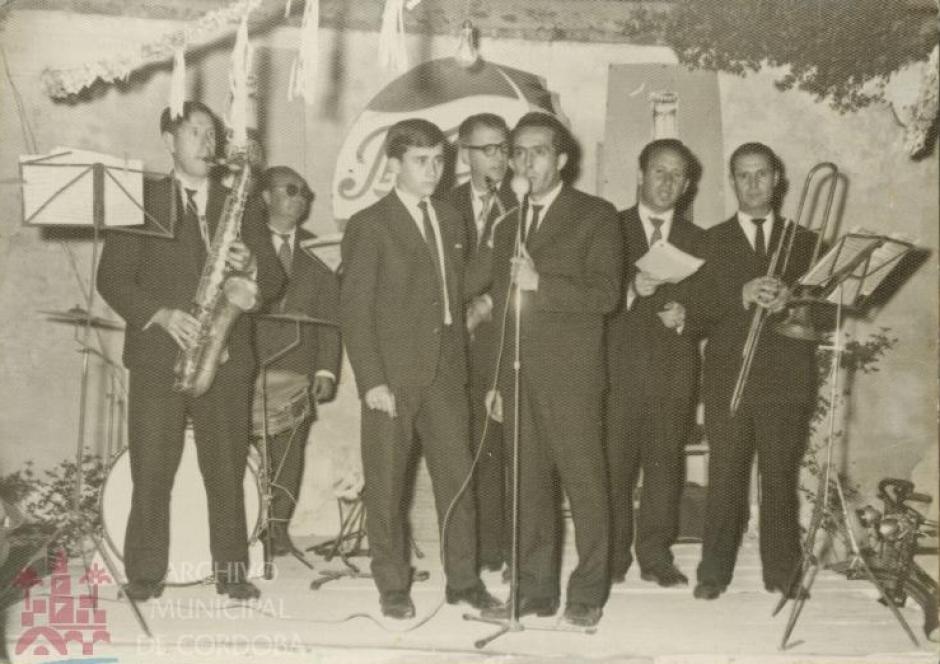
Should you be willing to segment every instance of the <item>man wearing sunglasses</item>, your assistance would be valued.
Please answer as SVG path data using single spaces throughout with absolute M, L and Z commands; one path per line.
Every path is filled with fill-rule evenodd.
M 486 293 L 473 299 L 467 306 L 466 322 L 469 333 L 469 384 L 471 403 L 471 441 L 473 454 L 483 445 L 475 474 L 478 551 L 479 564 L 484 570 L 497 571 L 510 560 L 508 535 L 504 519 L 504 494 L 505 478 L 500 424 L 493 420 L 485 427 L 487 415 L 485 404 L 486 392 L 491 389 L 498 331 L 492 320 L 492 298 Z M 475 257 L 490 235 L 497 220 L 517 204 L 509 182 L 509 130 L 503 117 L 490 113 L 481 113 L 467 117 L 458 127 L 458 153 L 460 161 L 469 168 L 469 180 L 451 191 L 451 200 L 461 214 L 464 234 L 464 258 L 469 260 Z
M 316 418 L 316 404 L 331 399 L 334 395 L 341 355 L 340 335 L 337 326 L 306 324 L 300 325 L 300 343 L 284 353 L 297 339 L 297 323 L 261 318 L 256 323 L 256 342 L 259 360 L 266 368 L 268 413 L 279 412 L 300 404 L 306 405 L 286 428 L 272 432 L 271 416 L 268 423 L 269 474 L 272 485 L 272 500 L 269 515 L 272 555 L 280 556 L 297 552 L 288 535 L 288 525 L 295 507 L 301 484 L 304 462 L 304 449 L 312 423 Z M 288 279 L 283 297 L 269 309 L 269 313 L 293 313 L 330 321 L 338 321 L 339 286 L 336 276 L 328 267 L 301 248 L 301 242 L 316 237 L 299 226 L 308 217 L 314 197 L 301 175 L 286 166 L 274 166 L 264 171 L 260 182 L 261 196 L 266 212 L 265 219 L 274 250 Z M 260 374 L 255 396 L 256 420 L 260 420 L 261 405 Z M 297 390 L 308 390 L 309 397 L 296 402 Z

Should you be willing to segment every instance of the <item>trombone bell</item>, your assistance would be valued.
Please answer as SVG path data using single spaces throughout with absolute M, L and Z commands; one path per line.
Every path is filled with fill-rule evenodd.
M 812 342 L 818 342 L 822 341 L 823 337 L 815 327 L 812 316 L 812 312 L 809 304 L 802 304 L 790 308 L 786 319 L 778 323 L 774 327 L 774 331 L 779 334 L 790 338 Z

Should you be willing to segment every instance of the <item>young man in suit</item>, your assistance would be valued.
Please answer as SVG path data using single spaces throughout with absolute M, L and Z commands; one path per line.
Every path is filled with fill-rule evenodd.
M 437 126 L 421 118 L 398 121 L 387 133 L 385 151 L 396 183 L 393 192 L 350 218 L 342 243 L 341 321 L 344 337 L 362 401 L 362 450 L 368 535 L 372 557 L 371 569 L 380 594 L 382 614 L 395 619 L 411 618 L 415 612 L 410 595 L 411 571 L 406 523 L 406 478 L 416 438 L 421 442 L 432 482 L 439 521 L 442 528 L 447 601 L 483 609 L 500 605 L 480 582 L 476 566 L 475 510 L 472 490 L 458 495 L 471 470 L 464 320 L 462 234 L 460 217 L 449 203 L 432 197 L 443 175 L 445 137 Z
M 260 180 L 259 186 L 266 213 L 266 228 L 274 251 L 289 279 L 283 297 L 269 308 L 269 313 L 293 313 L 333 322 L 337 326 L 300 324 L 300 342 L 285 354 L 284 350 L 297 341 L 298 323 L 259 318 L 255 330 L 259 359 L 269 376 L 268 391 L 274 376 L 285 384 L 309 387 L 309 412 L 285 429 L 269 437 L 268 450 L 273 494 L 269 514 L 272 533 L 272 554 L 278 557 L 296 551 L 287 532 L 300 490 L 304 464 L 304 451 L 311 426 L 316 417 L 316 404 L 332 398 L 340 368 L 341 349 L 338 325 L 339 309 L 339 284 L 333 271 L 301 248 L 302 241 L 316 237 L 299 225 L 308 217 L 314 196 L 304 179 L 294 170 L 284 165 L 266 169 Z M 255 411 L 261 413 L 260 382 L 265 376 L 259 375 L 255 398 Z M 269 412 L 291 403 L 276 403 L 269 392 L 267 400 Z M 295 394 L 283 394 L 288 399 Z
M 559 548 L 558 478 L 570 501 L 579 561 L 568 582 L 564 619 L 575 626 L 590 627 L 598 623 L 609 587 L 607 473 L 602 440 L 602 400 L 605 383 L 604 318 L 619 302 L 622 267 L 622 243 L 615 210 L 608 202 L 565 185 L 561 174 L 575 148 L 567 129 L 552 115 L 529 112 L 512 131 L 512 168 L 532 184 L 521 217 L 497 226 L 493 256 L 495 316 L 498 321 L 509 306 L 508 330 L 514 329 L 514 296 L 506 297 L 511 281 L 521 293 L 521 343 L 519 461 L 520 470 L 518 614 L 554 615 L 559 606 Z M 504 361 L 499 387 L 503 407 L 507 458 L 512 459 L 514 398 L 513 361 Z M 514 358 L 514 338 L 509 332 L 503 358 Z M 509 608 L 484 614 L 507 616 Z
M 500 329 L 492 319 L 492 296 L 483 293 L 472 299 L 466 311 L 469 340 L 471 419 L 472 453 L 478 453 L 485 426 L 487 433 L 475 472 L 478 550 L 479 563 L 482 568 L 497 572 L 510 560 L 508 535 L 504 521 L 504 498 L 506 478 L 503 460 L 501 424 L 488 418 L 485 405 L 486 392 L 492 388 Z M 467 182 L 451 190 L 450 199 L 461 215 L 464 232 L 464 255 L 469 262 L 483 250 L 494 225 L 503 213 L 516 205 L 508 177 L 509 130 L 503 118 L 489 112 L 467 117 L 458 127 L 458 153 L 460 161 L 469 168 L 470 176 Z
M 611 575 L 614 581 L 622 581 L 632 561 L 631 548 L 634 544 L 633 496 L 640 469 L 643 473 L 641 504 L 636 523 L 635 550 L 643 579 L 667 587 L 688 584 L 688 578 L 675 566 L 670 548 L 678 536 L 680 499 L 684 474 L 684 449 L 698 381 L 699 360 L 697 340 L 691 335 L 681 335 L 663 325 L 667 302 L 687 302 L 689 280 L 677 284 L 663 283 L 634 266 L 655 242 L 666 241 L 689 254 L 697 254 L 703 231 L 675 211 L 688 189 L 694 158 L 686 146 L 676 139 L 659 139 L 646 145 L 639 155 L 638 204 L 620 213 L 626 260 L 623 298 L 617 311 L 608 320 L 607 336 L 610 389 L 608 393 L 606 419 L 612 519 Z
M 791 284 L 809 268 L 816 235 L 798 228 L 784 274 L 767 274 L 773 255 L 785 241 L 784 229 L 793 225 L 777 214 L 777 196 L 783 176 L 781 164 L 772 149 L 760 143 L 745 143 L 732 152 L 729 176 L 739 204 L 737 214 L 706 232 L 702 257 L 707 261 L 693 281 L 693 293 L 684 316 L 686 332 L 700 327 L 708 337 L 704 358 L 703 389 L 706 434 L 709 445 L 708 488 L 702 557 L 697 572 L 696 599 L 715 600 L 730 584 L 748 513 L 748 487 L 752 461 L 756 450 L 761 494 L 759 518 L 761 562 L 765 589 L 791 594 L 792 573 L 801 563 L 798 487 L 799 470 L 808 435 L 808 425 L 816 395 L 815 344 L 782 336 L 772 329 L 783 314 Z M 768 318 L 757 343 L 750 372 L 737 413 L 731 414 L 730 402 L 741 365 L 742 354 L 755 308 L 763 308 Z
M 203 396 L 192 397 L 174 390 L 174 367 L 179 351 L 196 343 L 200 323 L 189 313 L 228 191 L 210 173 L 216 150 L 216 118 L 204 104 L 188 101 L 181 117 L 174 118 L 167 107 L 159 120 L 162 138 L 175 166 L 172 175 L 144 188 L 144 209 L 164 226 L 175 229 L 172 239 L 113 231 L 107 237 L 98 270 L 98 289 L 105 300 L 127 323 L 123 361 L 130 371 L 128 426 L 133 492 L 124 550 L 127 596 L 138 601 L 161 595 L 168 564 L 170 495 L 183 447 L 187 419 L 192 419 L 198 460 L 207 492 L 210 541 L 217 591 L 234 599 L 258 598 L 259 590 L 247 580 L 248 548 L 243 484 L 250 434 L 252 388 L 256 367 L 251 338 L 251 322 L 243 315 L 232 325 L 227 344 L 227 359 L 221 362 L 211 387 Z M 226 258 L 230 268 L 255 275 L 262 301 L 276 296 L 283 285 L 283 273 L 272 250 L 248 220 L 242 220 L 242 241 L 234 242 Z

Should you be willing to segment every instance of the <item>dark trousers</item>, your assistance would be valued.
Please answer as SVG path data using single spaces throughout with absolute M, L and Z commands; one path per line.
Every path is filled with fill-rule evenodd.
M 294 512 L 300 491 L 304 469 L 306 443 L 314 418 L 308 416 L 291 427 L 268 438 L 267 448 L 271 497 L 271 502 L 268 516 L 274 532 L 286 533 L 289 522 Z M 256 445 L 260 445 L 260 438 L 255 440 Z
M 606 420 L 611 504 L 611 576 L 624 576 L 632 563 L 631 546 L 635 546 L 637 560 L 644 571 L 673 561 L 671 547 L 678 537 L 680 504 L 684 474 L 684 449 L 691 409 L 690 400 L 628 396 L 624 391 L 615 389 L 608 394 Z M 642 468 L 643 475 L 639 514 L 636 518 L 635 544 L 633 497 L 639 473 Z
M 568 580 L 567 600 L 600 607 L 606 600 L 609 583 L 608 556 L 609 519 L 607 498 L 607 473 L 602 443 L 601 394 L 595 389 L 579 389 L 583 385 L 564 385 L 565 375 L 553 384 L 541 384 L 526 373 L 524 360 L 520 388 L 519 495 L 519 595 L 535 598 L 554 598 L 559 596 L 560 539 L 559 532 L 559 482 L 569 500 L 574 526 L 578 563 Z M 500 381 L 504 404 L 504 424 L 507 465 L 512 476 L 514 392 L 511 373 L 509 379 Z
M 471 350 L 470 394 L 471 410 L 471 453 L 479 456 L 474 474 L 477 519 L 478 561 L 481 566 L 497 568 L 510 560 L 510 548 L 508 526 L 504 519 L 507 476 L 504 461 L 501 424 L 487 417 L 485 405 L 486 392 L 492 387 L 492 376 L 487 374 L 486 367 L 480 366 L 485 360 L 474 355 Z
M 800 561 L 801 552 L 800 539 L 798 486 L 800 463 L 807 443 L 809 407 L 801 403 L 773 403 L 743 406 L 734 418 L 729 417 L 726 399 L 714 404 L 706 402 L 705 423 L 709 449 L 708 487 L 702 556 L 698 569 L 698 580 L 724 586 L 731 582 L 738 549 L 746 524 L 748 513 L 748 490 L 752 461 L 756 449 L 760 482 L 760 506 L 759 521 L 761 559 L 764 583 L 785 584 Z
M 138 581 L 160 581 L 165 577 L 168 565 L 171 491 L 183 448 L 187 417 L 192 419 L 198 462 L 207 495 L 211 555 L 216 575 L 233 580 L 243 578 L 248 564 L 247 533 L 243 486 L 250 432 L 252 377 L 249 373 L 232 371 L 223 363 L 211 387 L 202 397 L 190 398 L 172 390 L 172 375 L 133 369 L 130 373 L 128 425 L 129 429 L 129 454 L 133 486 L 130 514 L 125 538 L 124 559 L 127 579 Z
M 364 499 L 367 512 L 366 528 L 372 557 L 371 570 L 380 593 L 409 590 L 411 581 L 410 548 L 406 520 L 408 472 L 413 466 L 416 437 L 424 453 L 433 489 L 439 526 L 443 526 L 447 510 L 451 509 L 447 526 L 443 564 L 448 586 L 456 590 L 464 590 L 477 584 L 475 517 L 473 491 L 468 489 L 451 508 L 452 502 L 468 478 L 471 462 L 469 439 L 468 395 L 466 385 L 455 378 L 454 362 L 463 361 L 461 334 L 455 331 L 444 331 L 436 379 L 426 387 L 391 387 L 394 394 L 397 413 L 395 419 L 362 403 L 361 444 L 365 484 Z

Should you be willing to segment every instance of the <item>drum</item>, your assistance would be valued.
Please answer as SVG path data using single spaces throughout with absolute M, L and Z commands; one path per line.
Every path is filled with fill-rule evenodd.
M 267 374 L 267 435 L 272 436 L 297 426 L 311 414 L 310 384 L 309 378 L 304 374 L 286 370 L 268 370 Z M 261 372 L 256 380 L 253 410 L 253 435 L 259 438 L 264 435 L 262 397 L 262 379 L 265 373 Z
M 170 508 L 170 530 L 169 561 L 166 584 L 187 584 L 201 582 L 212 575 L 212 562 L 209 541 L 207 498 L 198 464 L 192 429 L 187 428 L 183 453 L 173 486 Z M 129 453 L 125 449 L 116 458 L 109 471 L 100 493 L 100 509 L 105 539 L 122 568 L 124 539 L 130 510 L 132 487 Z M 257 464 L 249 457 L 244 480 L 244 497 L 247 529 L 250 543 L 257 539 L 260 526 L 261 491 L 258 480 Z

